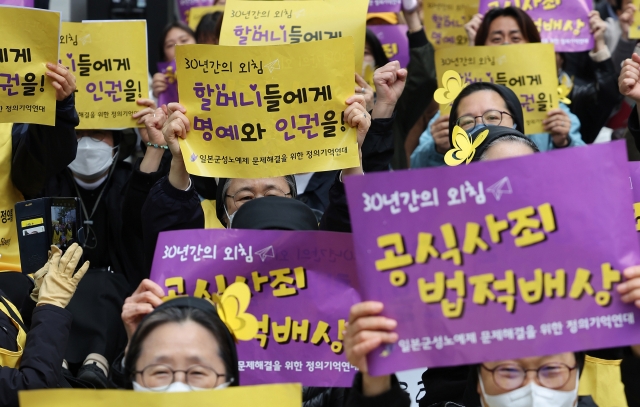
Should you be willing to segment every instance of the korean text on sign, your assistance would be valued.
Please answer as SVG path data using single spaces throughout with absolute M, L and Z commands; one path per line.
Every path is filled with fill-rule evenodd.
M 522 9 L 532 18 L 540 33 L 542 42 L 554 44 L 556 52 L 576 52 L 592 50 L 594 44 L 589 25 L 589 13 L 592 9 L 592 0 L 480 0 L 480 13 L 485 14 L 490 8 L 512 6 Z
M 354 45 L 354 72 L 361 72 L 364 52 L 366 19 L 368 0 L 345 0 L 275 1 L 258 1 L 228 0 L 220 37 L 220 45 L 253 45 L 253 46 L 303 43 L 345 37 L 353 37 Z
M 107 128 L 140 127 L 131 116 L 142 108 L 135 103 L 137 99 L 148 97 L 148 76 L 146 34 L 146 21 L 123 21 L 72 23 L 63 23 L 60 38 L 60 62 L 75 74 L 77 87 L 76 104 L 80 120 L 79 129 L 100 129 Z
M 344 360 L 343 333 L 350 306 L 359 301 L 353 250 L 351 236 L 347 234 L 319 232 L 257 231 L 225 230 L 170 231 L 160 234 L 152 268 L 151 279 L 164 287 L 168 297 L 188 295 L 201 298 L 211 298 L 213 294 L 223 295 L 230 286 L 238 283 L 247 284 L 252 297 L 246 309 L 257 320 L 257 330 L 251 340 L 239 342 L 238 352 L 243 383 L 256 384 L 297 381 L 309 386 L 348 386 L 356 369 Z
M 387 358 L 374 351 L 368 367 L 375 374 L 426 366 L 445 366 L 524 357 L 535 347 L 539 355 L 640 343 L 640 333 L 636 327 L 640 312 L 633 304 L 623 304 L 615 287 L 623 281 L 622 270 L 640 261 L 640 252 L 631 214 L 632 201 L 624 143 L 618 142 L 550 154 L 535 154 L 517 159 L 475 163 L 457 168 L 440 168 L 370 175 L 345 180 L 363 300 L 375 300 L 385 303 L 385 315 L 398 320 L 398 346 L 386 349 Z M 551 177 L 562 169 L 563 177 Z M 590 202 L 588 208 L 578 202 Z
M 46 74 L 46 63 L 56 63 L 58 55 L 57 36 L 60 30 L 60 13 L 35 9 L 8 7 L 0 6 L 0 35 L 3 41 L 0 45 L 0 123 L 33 123 L 47 125 L 55 125 L 56 92 Z M 37 30 L 29 28 L 38 26 Z
M 181 103 L 186 107 L 191 129 L 186 140 L 181 142 L 188 173 L 214 177 L 245 177 L 262 178 L 296 173 L 322 171 L 358 166 L 356 132 L 345 123 L 343 116 L 345 102 L 353 91 L 352 52 L 351 37 L 303 44 L 262 47 L 220 47 L 201 45 L 178 46 L 176 51 L 179 76 L 178 86 Z
M 457 71 L 466 83 L 483 82 L 489 82 L 506 86 L 513 90 L 520 100 L 524 115 L 526 135 L 544 132 L 542 122 L 550 110 L 558 107 L 558 82 L 553 44 L 519 44 L 501 47 L 489 46 L 460 47 L 444 48 L 436 51 L 436 68 L 441 88 L 442 86 L 441 78 L 445 71 L 452 70 Z M 449 114 L 450 110 L 450 105 L 441 105 L 441 112 Z
M 468 44 L 468 37 L 463 25 L 469 22 L 478 9 L 478 0 L 426 0 L 424 3 L 424 26 L 426 29 L 428 38 L 435 49 L 474 44 Z

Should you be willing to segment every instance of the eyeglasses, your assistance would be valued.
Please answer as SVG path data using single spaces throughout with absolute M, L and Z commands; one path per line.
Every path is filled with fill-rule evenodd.
M 456 122 L 456 125 L 468 132 L 473 130 L 476 127 L 477 119 L 481 118 L 483 124 L 487 126 L 499 126 L 503 119 L 503 115 L 506 115 L 512 118 L 511 114 L 507 112 L 495 110 L 490 110 L 479 116 L 475 116 L 467 115 L 459 117 Z
M 259 198 L 270 196 L 286 197 L 293 194 L 289 193 L 286 193 L 279 189 L 274 187 L 269 189 L 261 195 L 255 195 L 252 191 L 248 190 L 241 190 L 232 195 L 227 194 L 224 196 L 233 200 L 236 210 L 240 208 L 244 204 L 254 199 Z
M 142 385 L 147 388 L 157 391 L 165 391 L 175 380 L 175 373 L 185 373 L 186 384 L 193 390 L 195 388 L 215 388 L 220 377 L 225 377 L 225 374 L 219 374 L 212 368 L 200 365 L 195 365 L 190 367 L 186 370 L 175 370 L 170 367 L 171 366 L 160 364 L 146 366 L 143 370 L 133 372 L 136 374 L 140 374 L 142 379 Z
M 524 369 L 518 365 L 512 364 L 500 365 L 493 369 L 490 369 L 481 364 L 482 368 L 492 373 L 494 382 L 504 390 L 510 391 L 521 387 L 526 378 L 527 372 L 532 371 L 536 372 L 539 383 L 543 386 L 552 389 L 557 389 L 562 387 L 570 380 L 571 371 L 575 370 L 577 366 L 572 367 L 559 363 L 553 363 L 544 365 L 537 369 Z

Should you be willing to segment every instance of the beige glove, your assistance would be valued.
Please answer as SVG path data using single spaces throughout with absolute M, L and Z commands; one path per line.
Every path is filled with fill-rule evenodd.
M 61 250 L 56 246 L 52 244 L 51 249 L 48 253 L 48 259 L 47 263 L 33 275 L 34 282 L 35 286 L 31 293 L 30 297 L 34 302 L 38 302 L 39 291 L 43 280 L 45 276 L 49 270 L 52 260 L 53 255 L 56 253 L 58 254 L 57 260 L 59 263 L 59 258 L 61 254 Z
M 85 262 L 81 269 L 79 269 L 75 275 L 73 274 L 77 265 L 81 258 L 83 251 L 81 247 L 75 243 L 70 246 L 61 258 L 59 252 L 53 253 L 48 271 L 44 277 L 41 285 L 39 291 L 37 306 L 48 304 L 64 308 L 68 305 L 81 279 L 89 268 L 89 261 Z

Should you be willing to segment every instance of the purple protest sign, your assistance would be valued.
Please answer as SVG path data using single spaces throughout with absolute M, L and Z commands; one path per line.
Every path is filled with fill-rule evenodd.
M 578 52 L 592 50 L 594 45 L 593 37 L 590 33 L 589 18 L 588 14 L 592 9 L 592 0 L 546 1 L 533 2 L 529 0 L 480 0 L 479 12 L 484 15 L 490 8 L 511 6 L 521 8 L 533 19 L 541 35 L 542 42 L 554 44 L 556 52 Z
M 389 12 L 397 13 L 401 11 L 401 6 L 402 0 L 370 0 L 369 2 L 368 13 L 372 13 Z
M 345 179 L 357 259 L 362 300 L 376 300 L 385 303 L 384 315 L 398 320 L 399 343 L 370 353 L 369 370 L 375 375 L 422 367 L 448 366 L 589 349 L 623 346 L 640 343 L 640 331 L 635 323 L 640 317 L 640 309 L 622 303 L 615 289 L 624 268 L 640 263 L 640 250 L 632 223 L 625 143 L 614 143 L 460 166 L 375 174 Z
M 630 182 L 633 196 L 636 231 L 640 232 L 640 162 L 630 162 L 628 163 L 630 174 Z
M 165 91 L 158 95 L 158 106 L 166 105 L 166 104 L 179 101 L 177 83 L 176 69 L 176 65 L 175 60 L 170 62 L 161 62 L 157 63 L 157 67 L 159 72 L 165 74 L 167 81 L 167 87 Z
M 260 328 L 253 342 L 239 342 L 238 351 L 241 383 L 246 385 L 295 382 L 300 382 L 307 386 L 330 387 L 350 387 L 353 379 L 354 369 L 345 359 L 341 335 L 351 307 L 359 299 L 351 235 L 331 232 L 252 231 L 211 229 L 165 232 L 159 236 L 150 279 L 167 288 L 168 295 L 191 295 L 204 298 L 216 292 L 220 293 L 232 282 L 245 281 L 249 286 L 253 295 L 247 312 L 253 314 L 258 320 Z
M 183 22 L 188 22 L 188 15 L 189 11 L 192 7 L 211 6 L 215 4 L 217 0 L 176 0 L 179 9 L 180 17 Z
M 33 8 L 34 6 L 34 0 L 0 0 L 0 5 L 9 6 L 28 7 Z
M 409 47 L 407 35 L 408 27 L 405 25 L 368 25 L 367 28 L 371 30 L 376 35 L 380 41 L 387 57 L 392 61 L 396 60 L 399 61 L 402 68 L 406 67 L 409 61 Z

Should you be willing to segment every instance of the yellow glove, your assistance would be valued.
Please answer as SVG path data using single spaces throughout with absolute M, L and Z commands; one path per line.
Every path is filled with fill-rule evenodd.
M 35 286 L 31 293 L 30 297 L 34 302 L 38 302 L 39 291 L 43 280 L 45 276 L 49 270 L 52 260 L 53 254 L 56 253 L 58 254 L 58 261 L 61 254 L 61 250 L 56 246 L 52 244 L 51 249 L 48 253 L 48 259 L 47 263 L 33 275 L 34 282 Z
M 81 269 L 80 268 L 74 276 L 75 269 L 81 258 L 83 251 L 81 247 L 75 243 L 70 246 L 61 258 L 59 252 L 53 253 L 50 263 L 49 269 L 44 278 L 40 287 L 37 305 L 48 304 L 64 308 L 68 305 L 81 279 L 89 268 L 89 261 L 85 262 Z

